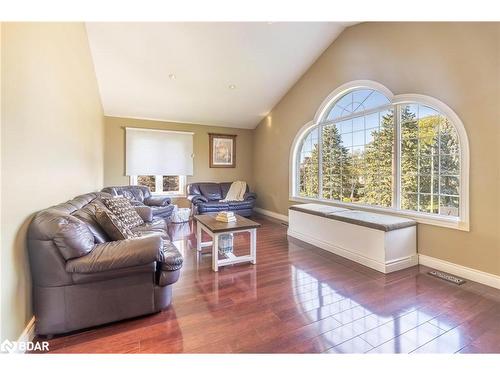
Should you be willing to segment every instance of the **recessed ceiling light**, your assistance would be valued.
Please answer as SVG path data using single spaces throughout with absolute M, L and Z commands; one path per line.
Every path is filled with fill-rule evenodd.
M 231 84 L 227 87 L 230 89 L 234 89 L 237 87 L 235 86 L 237 85 Z
M 176 75 L 174 74 L 169 74 L 169 76 L 168 77 L 173 80 L 176 79 Z

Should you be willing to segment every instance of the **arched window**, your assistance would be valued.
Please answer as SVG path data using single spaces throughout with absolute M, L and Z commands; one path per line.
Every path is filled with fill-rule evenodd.
M 291 199 L 331 201 L 337 204 L 393 212 L 413 217 L 421 222 L 441 225 L 468 230 L 468 145 L 466 133 L 460 120 L 451 109 L 436 99 L 420 95 L 404 95 L 394 96 L 389 90 L 377 83 L 368 81 L 355 81 L 334 91 L 321 106 L 312 122 L 306 125 L 297 136 L 292 147 Z

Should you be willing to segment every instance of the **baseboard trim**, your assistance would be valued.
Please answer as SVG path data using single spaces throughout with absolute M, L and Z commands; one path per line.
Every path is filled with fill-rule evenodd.
M 415 255 L 398 259 L 395 259 L 389 262 L 383 263 L 377 261 L 366 257 L 360 254 L 344 248 L 316 238 L 309 236 L 306 234 L 298 232 L 288 229 L 288 236 L 301 240 L 324 250 L 338 255 L 355 262 L 383 273 L 388 273 L 414 266 L 418 264 L 418 257 Z
M 36 334 L 35 333 L 35 316 L 33 316 L 29 321 L 25 328 L 19 337 L 18 336 L 17 342 L 32 342 L 34 339 Z M 26 350 L 16 349 L 18 350 L 14 351 L 17 354 L 24 354 Z
M 261 214 L 267 216 L 286 222 L 288 222 L 288 216 L 286 215 L 280 214 L 273 211 L 268 210 L 257 207 L 253 208 L 256 212 Z
M 446 261 L 436 258 L 421 254 L 419 254 L 419 264 L 445 272 L 453 274 L 472 281 L 487 285 L 494 288 L 500 289 L 500 276 L 488 273 Z

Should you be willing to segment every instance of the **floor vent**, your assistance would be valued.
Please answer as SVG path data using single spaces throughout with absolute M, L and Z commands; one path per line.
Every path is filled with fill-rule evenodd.
M 281 222 L 281 225 L 288 227 L 288 223 L 284 222 Z
M 464 284 L 466 282 L 465 280 L 450 274 L 434 270 L 427 273 L 430 275 L 441 279 L 455 284 L 460 285 Z

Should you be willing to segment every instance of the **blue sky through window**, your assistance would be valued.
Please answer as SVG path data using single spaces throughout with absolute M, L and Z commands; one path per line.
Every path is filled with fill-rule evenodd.
M 334 105 L 328 113 L 325 119 L 328 121 L 347 116 L 360 112 L 390 104 L 389 99 L 379 92 L 374 90 L 366 89 L 360 89 L 348 93 L 336 101 Z

